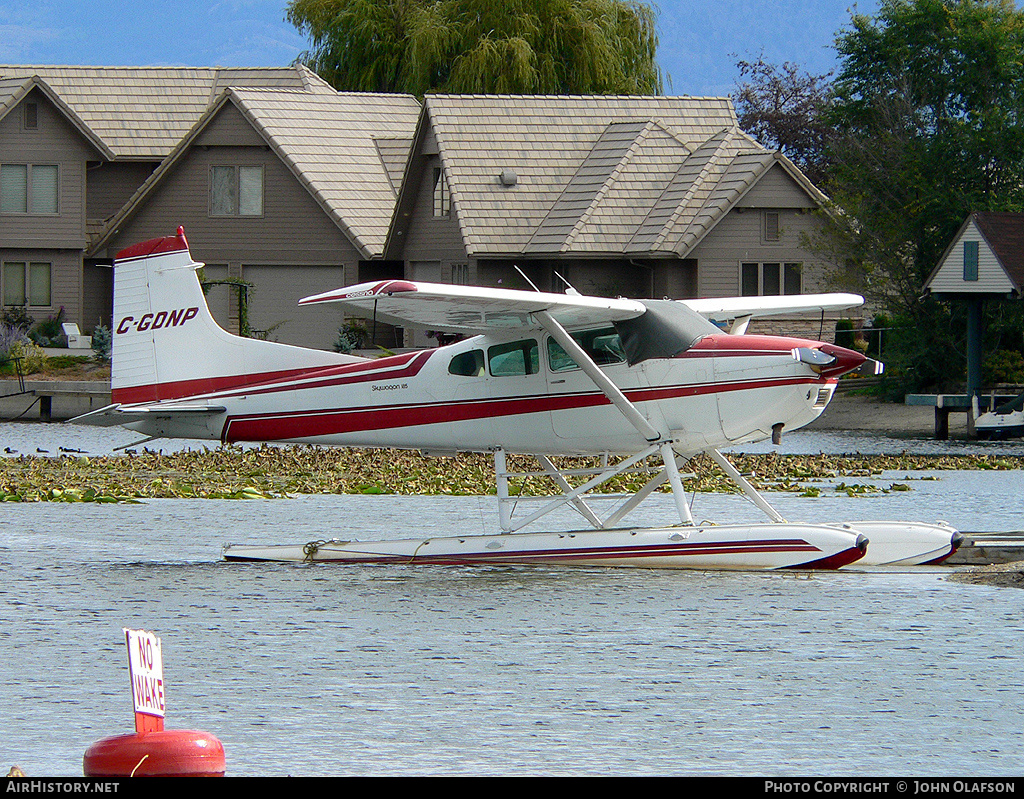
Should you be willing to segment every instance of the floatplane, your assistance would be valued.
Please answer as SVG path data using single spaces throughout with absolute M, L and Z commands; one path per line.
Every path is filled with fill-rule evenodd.
M 583 296 L 569 286 L 564 294 L 390 280 L 367 283 L 303 298 L 300 306 L 340 303 L 348 315 L 468 336 L 455 344 L 379 358 L 326 352 L 231 335 L 218 326 L 208 309 L 182 228 L 175 235 L 130 246 L 115 258 L 111 405 L 77 418 L 77 422 L 128 427 L 147 436 L 421 450 L 428 453 L 489 452 L 495 464 L 499 529 L 493 534 L 369 541 L 334 538 L 298 545 L 225 547 L 225 559 L 367 563 L 479 564 L 553 564 L 715 569 L 835 569 L 854 564 L 915 564 L 939 562 L 957 548 L 962 536 L 944 523 L 865 522 L 801 523 L 787 521 L 720 452 L 721 447 L 779 436 L 817 419 L 831 399 L 839 376 L 856 370 L 876 372 L 880 364 L 834 344 L 797 338 L 745 334 L 747 323 L 756 315 L 841 309 L 860 305 L 862 297 L 846 294 L 687 300 L 634 300 Z M 706 453 L 768 518 L 764 523 L 722 524 L 695 521 L 684 488 L 686 460 Z M 661 527 L 630 527 L 622 521 L 638 504 L 667 483 L 679 518 Z M 551 480 L 554 494 L 537 509 L 516 517 L 517 497 L 509 493 L 510 480 L 535 475 Z M 640 473 L 643 487 L 600 510 L 591 492 L 619 475 Z M 568 505 L 588 523 L 585 530 L 528 533 L 523 528 Z M 538 469 L 525 475 L 508 471 L 508 453 L 535 456 Z M 553 459 L 559 456 L 598 456 L 592 469 L 563 470 Z M 725 330 L 711 320 L 732 321 Z

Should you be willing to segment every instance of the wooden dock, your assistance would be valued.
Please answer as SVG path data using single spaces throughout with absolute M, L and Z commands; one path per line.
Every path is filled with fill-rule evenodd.
M 33 403 L 38 405 L 37 415 L 30 417 L 50 422 L 55 418 L 54 399 L 60 402 L 58 418 L 67 418 L 110 404 L 111 390 L 109 380 L 50 380 L 12 379 L 0 381 L 0 420 L 7 420 L 15 417 L 24 418 Z

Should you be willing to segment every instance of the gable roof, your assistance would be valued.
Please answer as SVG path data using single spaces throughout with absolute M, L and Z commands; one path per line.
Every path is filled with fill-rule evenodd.
M 79 115 L 64 102 L 45 81 L 36 76 L 24 78 L 0 78 L 0 121 L 15 108 L 34 90 L 39 90 L 104 158 L 112 160 L 115 156 L 104 141 L 81 119 Z
M 404 161 L 420 109 L 417 99 L 409 95 L 287 91 L 234 88 L 226 89 L 165 160 L 107 226 L 89 251 L 95 252 L 105 246 L 116 230 L 135 214 L 186 154 L 195 139 L 227 103 L 233 104 L 339 228 L 366 258 L 380 257 L 395 203 L 394 162 Z
M 1024 293 L 1024 213 L 1002 212 L 974 212 L 967 218 L 925 282 L 925 290 L 938 294 L 973 293 L 1001 293 L 1016 292 L 1019 296 Z M 964 280 L 962 256 L 962 242 L 977 241 L 985 247 L 979 251 L 977 280 Z
M 740 130 L 729 98 L 665 97 L 462 96 L 427 95 L 418 141 L 433 133 L 468 255 L 527 254 L 595 255 L 610 253 L 685 255 L 772 166 L 780 165 L 808 195 L 808 205 L 821 204 L 825 199 L 788 160 L 763 148 Z M 498 176 L 508 170 L 516 175 L 514 185 L 504 185 Z M 412 198 L 400 198 L 404 211 Z M 397 248 L 399 231 L 390 232 Z
M 34 77 L 44 81 L 69 109 L 121 160 L 162 160 L 189 131 L 216 98 L 229 86 L 253 86 L 318 93 L 335 93 L 332 87 L 302 65 L 278 68 L 113 67 L 1 65 L 0 80 L 23 80 Z

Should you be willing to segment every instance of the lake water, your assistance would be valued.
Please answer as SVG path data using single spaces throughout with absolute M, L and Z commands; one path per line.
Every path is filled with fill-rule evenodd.
M 0 504 L 0 747 L 7 766 L 18 763 L 29 776 L 80 776 L 83 753 L 94 741 L 133 729 L 122 627 L 153 629 L 163 639 L 169 728 L 209 730 L 224 743 L 229 775 L 587 774 L 996 776 L 1017 773 L 1024 762 L 1024 590 L 953 584 L 935 567 L 894 573 L 761 574 L 536 567 L 360 567 L 227 564 L 220 557 L 224 542 L 285 543 L 332 536 L 389 537 L 494 531 L 493 499 L 471 497 L 320 496 L 275 500 L 153 500 L 140 505 Z M 789 519 L 825 521 L 880 518 L 944 519 L 966 530 L 1022 530 L 1023 472 L 936 472 L 937 481 L 909 480 L 912 491 L 853 498 L 824 489 L 819 499 L 769 495 Z M 81 448 L 94 453 L 132 440 L 124 431 L 87 431 L 56 425 L 0 425 L 0 448 Z M 809 451 L 899 451 L 900 442 L 806 434 L 792 434 L 785 445 Z M 759 519 L 759 512 L 738 496 L 697 495 L 693 511 L 698 518 Z M 669 498 L 657 495 L 631 520 L 650 524 L 675 517 Z M 926 475 L 883 475 L 878 484 Z M 1002 444 L 984 451 L 1021 452 L 1018 445 Z

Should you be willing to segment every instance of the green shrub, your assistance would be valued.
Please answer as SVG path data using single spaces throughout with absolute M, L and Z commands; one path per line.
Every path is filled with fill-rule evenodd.
M 67 339 L 63 332 L 62 325 L 65 319 L 65 310 L 63 305 L 56 315 L 35 324 L 28 333 L 31 340 L 41 347 L 67 347 Z
M 997 350 L 984 359 L 982 365 L 983 382 L 989 385 L 1000 383 L 1020 384 L 1024 383 L 1024 357 L 1020 352 L 1013 350 Z
M 839 319 L 836 323 L 836 329 L 834 341 L 836 345 L 849 349 L 854 350 L 856 333 L 853 320 L 847 319 Z

